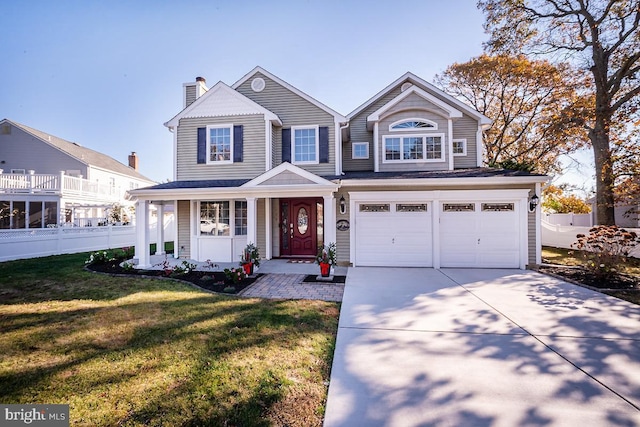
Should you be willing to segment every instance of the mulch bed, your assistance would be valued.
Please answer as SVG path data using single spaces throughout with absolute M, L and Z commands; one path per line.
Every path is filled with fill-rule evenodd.
M 537 267 L 540 272 L 547 273 L 565 278 L 572 282 L 599 289 L 634 290 L 640 290 L 640 282 L 639 278 L 622 274 L 616 274 L 609 276 L 605 279 L 598 277 L 582 267 L 575 267 L 553 266 L 545 265 Z
M 101 264 L 93 264 L 87 265 L 87 269 L 97 272 L 116 275 L 120 275 L 163 278 L 169 278 L 188 282 L 200 287 L 214 292 L 230 294 L 236 294 L 254 283 L 263 274 L 257 274 L 248 277 L 236 284 L 227 280 L 225 274 L 219 271 L 194 271 L 184 274 L 167 276 L 163 271 L 159 270 L 124 269 L 119 266 L 119 261 Z
M 340 276 L 334 275 L 332 279 L 333 280 L 318 280 L 318 275 L 308 275 L 303 279 L 303 283 L 314 283 L 321 284 L 325 283 L 330 284 L 344 284 L 346 281 L 346 276 Z

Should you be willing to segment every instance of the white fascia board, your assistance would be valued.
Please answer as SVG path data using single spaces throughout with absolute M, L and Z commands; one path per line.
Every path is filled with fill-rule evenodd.
M 242 187 L 256 187 L 271 178 L 285 171 L 288 171 L 300 176 L 313 182 L 317 185 L 332 185 L 333 183 L 299 167 L 287 162 L 285 162 L 272 169 L 264 173 L 244 184 Z
M 197 110 L 211 98 L 217 94 L 222 93 L 233 98 L 247 108 L 242 114 L 263 114 L 265 118 L 278 125 L 281 126 L 282 122 L 276 114 L 238 92 L 224 83 L 220 81 L 210 89 L 166 123 L 165 126 L 171 129 L 178 126 L 180 118 L 191 117 L 207 117 L 211 114 L 197 114 Z M 235 115 L 239 113 L 231 111 L 228 115 Z
M 550 177 L 482 177 L 478 178 L 434 178 L 412 179 L 344 179 L 340 180 L 341 186 L 356 187 L 368 187 L 372 186 L 387 187 L 408 187 L 420 185 L 448 186 L 465 185 L 517 185 L 543 183 L 548 181 Z
M 319 108 L 332 115 L 337 121 L 344 122 L 348 121 L 346 117 L 293 86 L 259 66 L 256 67 L 231 86 L 231 88 L 235 90 L 248 80 L 255 74 L 259 72 L 294 93 L 313 104 Z
M 437 190 L 415 191 L 398 191 L 394 192 L 382 191 L 371 192 L 363 191 L 348 191 L 350 201 L 359 202 L 394 201 L 411 201 L 422 200 L 437 201 L 441 200 L 452 201 L 478 201 L 501 200 L 514 200 L 528 197 L 528 189 L 501 189 L 485 190 L 480 189 L 478 190 Z
M 439 113 L 448 119 L 455 118 L 461 118 L 463 115 L 461 111 L 444 102 L 432 95 L 416 86 L 413 86 L 406 90 L 374 112 L 367 117 L 367 122 L 372 122 L 379 121 L 381 117 L 387 111 L 399 103 L 410 95 L 415 94 L 434 104 L 446 112 L 447 114 Z
M 142 190 L 133 190 L 129 192 L 132 200 L 211 200 L 219 198 L 233 199 L 251 197 L 259 198 L 282 197 L 319 197 L 335 193 L 338 189 L 339 185 L 331 182 L 330 185 L 320 185 L 310 184 L 279 186 L 265 186 L 245 188 L 241 187 L 205 188 L 182 189 Z

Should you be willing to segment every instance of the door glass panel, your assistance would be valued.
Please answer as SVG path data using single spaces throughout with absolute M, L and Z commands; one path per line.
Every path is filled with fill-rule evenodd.
M 289 221 L 288 217 L 289 211 L 289 204 L 284 201 L 281 205 L 281 215 L 282 221 L 281 225 L 282 231 L 282 246 L 283 250 L 289 250 Z
M 317 233 L 317 246 L 319 247 L 324 246 L 324 225 L 323 220 L 324 222 L 323 204 L 321 201 L 316 203 Z
M 302 235 L 303 235 L 307 232 L 308 228 L 308 213 L 306 209 L 304 208 L 300 208 L 298 212 L 297 220 L 298 232 Z

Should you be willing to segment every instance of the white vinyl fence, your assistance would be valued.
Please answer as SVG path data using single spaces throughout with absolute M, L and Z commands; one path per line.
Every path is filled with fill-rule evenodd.
M 126 226 L 74 227 L 61 227 L 53 228 L 0 230 L 0 262 L 5 261 L 54 255 L 93 251 L 134 246 L 136 238 L 136 229 L 134 225 Z M 174 235 L 173 216 L 165 217 L 165 241 L 174 241 Z M 150 243 L 156 243 L 156 222 L 150 224 Z
M 560 248 L 572 249 L 571 244 L 577 241 L 576 234 L 582 234 L 589 235 L 589 230 L 593 227 L 569 226 L 564 226 L 551 224 L 544 220 L 542 220 L 541 229 L 541 241 L 543 246 L 548 246 Z M 631 254 L 632 257 L 640 258 L 640 245 L 635 247 Z M 640 229 L 628 229 L 626 230 L 634 231 L 640 235 Z
M 593 225 L 592 220 L 592 213 L 584 214 L 578 214 L 570 213 L 562 214 L 556 213 L 550 214 L 545 212 L 543 215 L 544 220 L 550 224 L 564 226 L 575 226 L 590 227 Z

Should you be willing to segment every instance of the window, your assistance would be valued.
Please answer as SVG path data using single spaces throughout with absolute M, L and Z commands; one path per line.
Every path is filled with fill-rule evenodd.
M 423 161 L 440 161 L 444 160 L 442 142 L 444 138 L 444 134 L 432 135 L 434 136 L 421 135 L 401 137 L 384 137 L 384 157 L 383 162 L 388 162 L 405 161 L 410 162 Z
M 230 236 L 229 222 L 230 223 L 229 201 L 204 201 L 200 203 L 200 233 L 216 236 Z
M 427 204 L 397 204 L 396 207 L 396 212 L 427 212 Z
M 232 125 L 207 126 L 207 163 L 231 163 L 233 160 L 233 138 Z
M 473 203 L 445 203 L 443 206 L 443 211 L 446 212 L 471 212 L 475 211 L 475 204 Z
M 352 159 L 368 159 L 369 157 L 369 143 L 367 142 L 355 142 L 353 143 L 352 144 Z
M 467 154 L 466 151 L 467 151 L 466 144 L 466 139 L 454 139 L 452 140 L 453 148 L 453 156 L 463 156 Z
M 389 127 L 389 131 L 408 131 L 417 129 L 422 130 L 428 129 L 429 130 L 437 130 L 438 128 L 437 123 L 430 120 L 424 119 L 405 119 L 392 123 Z
M 319 154 L 318 135 L 318 127 L 300 128 L 293 127 L 292 130 L 292 158 L 294 164 L 311 164 L 318 163 Z
M 234 215 L 235 223 L 235 235 L 238 236 L 243 235 L 247 235 L 247 201 L 235 201 L 235 211 Z
M 512 203 L 482 203 L 481 206 L 481 210 L 484 211 L 497 212 L 501 212 L 514 211 L 514 204 Z
M 359 211 L 362 212 L 389 212 L 390 210 L 390 204 L 362 204 L 360 205 L 359 206 Z

